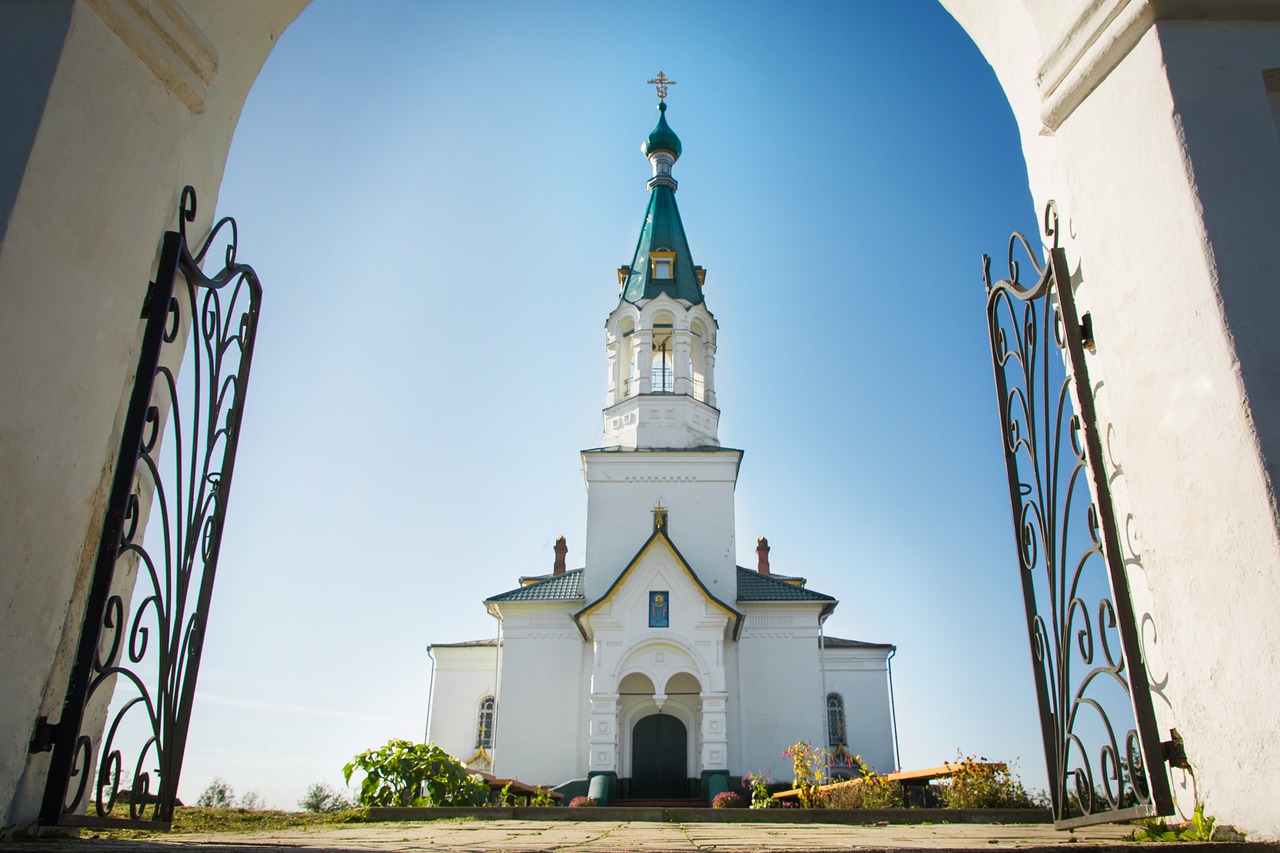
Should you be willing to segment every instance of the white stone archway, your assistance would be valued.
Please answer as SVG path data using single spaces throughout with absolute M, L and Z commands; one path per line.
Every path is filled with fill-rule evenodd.
M 1094 376 L 1106 390 L 1099 403 L 1113 466 L 1124 473 L 1116 499 L 1143 531 L 1132 581 L 1160 629 L 1159 652 L 1169 673 L 1166 720 L 1184 735 L 1197 782 L 1192 795 L 1222 820 L 1266 838 L 1280 837 L 1280 804 L 1256 792 L 1275 786 L 1280 753 L 1272 711 L 1280 646 L 1280 537 L 1274 481 L 1280 474 L 1280 301 L 1272 229 L 1280 214 L 1275 67 L 1280 64 L 1280 2 L 1225 3 L 1215 0 L 1032 3 L 1027 0 L 941 0 L 991 62 L 1018 122 L 1033 196 L 1039 206 L 1052 197 L 1063 212 L 1081 307 L 1092 314 L 1099 335 Z M 56 718 L 79 621 L 137 339 L 138 282 L 150 278 L 156 262 L 155 236 L 170 224 L 183 183 L 206 187 L 194 231 L 208 229 L 233 129 L 250 86 L 279 35 L 307 0 L 266 0 L 248 5 L 178 0 L 50 0 L 0 6 L 0 31 L 11 34 L 0 82 L 16 117 L 0 146 L 0 356 L 7 368 L 0 386 L 0 534 L 0 651 L 7 663 L 0 698 L 0 825 L 29 823 L 38 807 L 47 757 L 26 751 L 36 717 Z M 96 133 L 84 134 L 78 117 L 93 104 Z M 64 232 L 83 235 L 73 246 L 59 242 Z M 102 218 L 127 199 L 127 214 Z

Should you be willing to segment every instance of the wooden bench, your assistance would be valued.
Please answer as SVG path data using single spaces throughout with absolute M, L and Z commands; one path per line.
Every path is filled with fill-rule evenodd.
M 958 763 L 917 770 L 899 771 L 879 777 L 902 783 L 906 787 L 921 787 L 927 785 L 931 780 L 954 776 L 960 772 L 962 766 Z M 856 787 L 864 781 L 861 777 L 821 785 L 819 791 L 825 791 Z M 800 789 L 793 788 L 773 794 L 773 798 L 781 801 L 798 800 Z M 989 768 L 994 772 L 1007 770 L 1005 763 L 982 763 L 972 762 L 970 766 Z

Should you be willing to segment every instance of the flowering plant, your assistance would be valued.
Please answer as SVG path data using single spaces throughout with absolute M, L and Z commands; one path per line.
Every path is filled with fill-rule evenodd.
M 745 804 L 743 799 L 739 794 L 729 791 L 718 793 L 712 800 L 712 807 L 717 809 L 732 808 L 742 808 Z
M 778 801 L 774 800 L 768 791 L 768 780 L 765 774 L 748 773 L 743 776 L 743 788 L 750 793 L 750 809 L 775 808 L 779 806 Z
M 597 802 L 592 798 L 585 796 L 576 796 L 569 802 L 569 807 L 593 807 L 597 805 Z
M 811 742 L 797 742 L 783 751 L 783 757 L 792 760 L 793 766 L 794 784 L 801 806 L 807 809 L 817 808 L 821 797 L 820 787 L 830 779 L 829 771 L 830 757 L 825 747 L 815 749 Z

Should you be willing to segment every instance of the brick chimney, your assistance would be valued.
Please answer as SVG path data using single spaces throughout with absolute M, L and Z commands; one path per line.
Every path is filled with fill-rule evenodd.
M 758 574 L 769 575 L 770 571 L 769 555 L 770 549 L 767 538 L 761 535 L 758 540 L 756 551 L 758 559 Z
M 554 548 L 555 558 L 553 566 L 553 575 L 559 575 L 564 573 L 566 569 L 565 559 L 567 551 L 566 539 L 563 535 L 557 538 Z

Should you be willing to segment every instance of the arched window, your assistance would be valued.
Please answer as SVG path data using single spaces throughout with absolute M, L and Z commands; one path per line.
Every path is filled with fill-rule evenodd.
M 491 695 L 483 698 L 480 703 L 477 723 L 476 748 L 492 748 L 493 738 L 495 703 L 495 698 Z
M 848 743 L 847 738 L 844 703 L 840 694 L 832 692 L 827 695 L 826 702 L 828 725 L 829 748 L 834 750 L 840 747 L 846 747 Z

